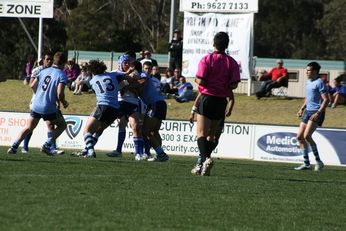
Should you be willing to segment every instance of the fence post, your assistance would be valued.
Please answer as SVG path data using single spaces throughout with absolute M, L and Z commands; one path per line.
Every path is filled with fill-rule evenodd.
M 114 53 L 112 50 L 110 56 L 111 54 L 111 70 L 113 70 L 113 63 Z

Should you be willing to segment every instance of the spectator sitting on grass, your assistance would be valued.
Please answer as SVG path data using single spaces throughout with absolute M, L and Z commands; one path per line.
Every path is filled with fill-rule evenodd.
M 75 59 L 73 58 L 71 59 L 69 59 L 64 69 L 64 73 L 65 73 L 68 79 L 68 83 L 67 85 L 70 90 L 74 90 L 72 88 L 72 83 L 76 80 L 80 73 L 80 69 L 79 65 L 75 63 Z
M 175 68 L 174 71 L 174 75 L 175 85 L 176 85 L 180 82 L 180 78 L 183 77 L 181 73 L 181 69 L 179 68 Z
M 191 100 L 192 100 L 193 92 L 193 87 L 191 83 L 190 82 L 186 82 L 186 78 L 183 76 L 182 75 L 179 79 L 180 82 L 179 82 L 177 86 L 178 92 L 178 96 L 176 97 L 176 101 L 181 103 L 183 102 L 187 102 Z
M 88 91 L 91 89 L 90 82 L 90 81 L 92 77 L 90 73 L 88 71 L 87 63 L 83 63 L 82 66 L 80 75 L 77 78 L 72 84 L 72 88 L 74 88 L 74 95 L 81 95 L 82 93 L 82 91 Z
M 152 66 L 152 69 L 151 76 L 154 77 L 160 81 L 161 81 L 161 75 L 159 71 L 159 67 L 157 66 Z
M 168 96 L 170 94 L 175 94 L 179 91 L 178 90 L 176 86 L 176 81 L 174 76 L 173 71 L 172 69 L 168 68 L 165 73 L 165 76 L 166 77 L 162 78 L 161 83 L 162 87 L 161 88 L 162 92 Z
M 329 92 L 331 96 L 331 107 L 332 109 L 336 107 L 337 105 L 346 104 L 346 87 L 343 85 L 341 85 L 341 81 L 339 78 L 335 78 L 337 79 L 334 79 L 334 86 Z

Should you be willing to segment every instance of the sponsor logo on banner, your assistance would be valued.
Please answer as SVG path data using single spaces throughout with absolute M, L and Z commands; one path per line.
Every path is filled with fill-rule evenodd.
M 300 152 L 299 144 L 295 133 L 285 132 L 278 132 L 276 133 L 271 133 L 264 135 L 258 139 L 257 144 L 258 147 L 264 151 L 271 154 L 279 156 L 297 156 L 301 155 Z
M 82 121 L 80 117 L 67 117 L 65 120 L 67 124 L 67 127 L 66 132 L 68 136 L 71 140 L 77 136 L 81 129 L 83 121 Z

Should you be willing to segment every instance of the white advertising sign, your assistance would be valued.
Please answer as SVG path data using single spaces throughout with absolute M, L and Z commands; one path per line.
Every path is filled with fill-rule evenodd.
M 251 30 L 253 22 L 253 14 L 239 14 L 235 15 L 210 13 L 202 15 L 186 12 L 184 14 L 184 29 L 183 52 L 183 63 L 182 74 L 187 77 L 195 77 L 197 70 L 198 64 L 202 57 L 209 53 L 213 52 L 213 38 L 216 33 L 222 31 L 228 33 L 230 40 L 229 46 L 226 52 L 237 61 L 240 68 L 241 76 L 242 79 L 248 79 L 250 76 L 250 70 L 249 65 Z
M 204 12 L 233 13 L 254 13 L 258 12 L 258 0 L 181 0 L 180 3 L 180 11 L 199 12 Z
M 19 17 L 40 18 L 53 18 L 53 16 L 54 0 L 4 0 L 0 0 L 0 17 Z
M 251 159 L 261 161 L 279 162 L 302 163 L 303 159 L 300 153 L 296 134 L 298 127 L 266 125 L 224 123 L 224 132 L 219 140 L 219 144 L 212 154 L 213 157 Z M 163 148 L 168 154 L 177 155 L 196 156 L 199 154 L 196 139 L 196 125 L 192 124 L 187 121 L 167 120 L 162 122 L 160 132 L 163 143 Z M 312 135 L 317 144 L 321 159 L 326 165 L 346 165 L 346 154 L 345 150 L 346 144 L 346 129 L 319 129 Z M 83 130 L 88 117 L 86 116 L 66 115 L 67 129 L 57 140 L 57 147 L 64 149 L 72 149 L 79 150 L 84 148 Z M 29 113 L 20 113 L 0 112 L 0 146 L 10 146 L 15 140 L 19 133 L 28 123 Z M 117 121 L 107 128 L 99 139 L 95 149 L 98 150 L 110 151 L 116 149 L 118 132 Z M 35 129 L 28 147 L 41 147 L 47 137 L 47 125 L 41 120 L 37 128 Z M 130 126 L 126 130 L 126 138 L 122 148 L 124 152 L 134 152 L 133 136 Z M 311 164 L 315 163 L 313 154 L 310 153 Z
M 197 145 L 196 130 L 196 124 L 191 124 L 190 122 L 186 121 L 165 120 L 162 124 L 160 131 L 162 137 L 163 143 L 163 148 L 169 153 L 173 153 L 179 155 L 198 155 L 199 153 Z M 253 130 L 252 125 L 237 124 L 225 123 L 224 127 L 224 131 L 220 138 L 218 147 L 213 151 L 213 156 L 218 157 L 228 157 L 250 159 L 251 138 Z

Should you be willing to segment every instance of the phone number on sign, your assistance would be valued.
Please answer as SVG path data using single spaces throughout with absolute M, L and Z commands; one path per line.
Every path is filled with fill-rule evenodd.
M 249 6 L 247 2 L 239 2 L 235 3 L 231 2 L 211 2 L 203 3 L 195 2 L 191 2 L 191 8 L 194 9 L 204 9 L 211 10 L 209 9 L 220 10 L 245 10 L 249 9 Z

